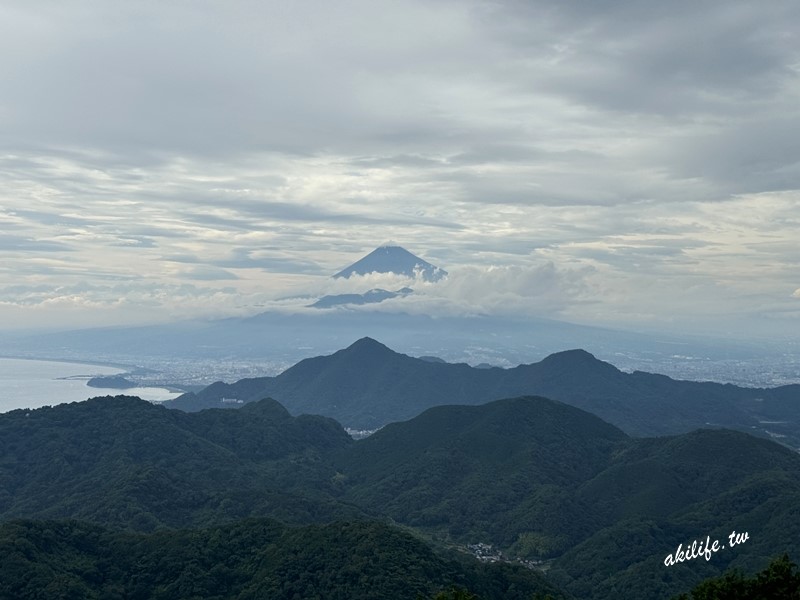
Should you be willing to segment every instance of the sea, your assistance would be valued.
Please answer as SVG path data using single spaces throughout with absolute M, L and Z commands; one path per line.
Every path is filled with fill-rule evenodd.
M 155 402 L 159 402 L 175 398 L 180 394 L 164 388 L 150 387 L 140 387 L 122 390 L 88 387 L 87 383 L 90 378 L 101 375 L 111 375 L 125 373 L 122 369 L 108 366 L 77 363 L 7 358 L 0 358 L 0 413 L 21 408 L 38 408 L 43 406 L 82 401 L 92 397 L 124 394 Z

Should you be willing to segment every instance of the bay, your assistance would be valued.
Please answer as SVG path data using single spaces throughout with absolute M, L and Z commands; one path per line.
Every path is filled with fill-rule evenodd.
M 123 390 L 92 388 L 86 385 L 91 377 L 102 375 L 111 375 L 123 373 L 123 369 L 107 366 L 65 362 L 7 358 L 0 358 L 0 413 L 20 408 L 32 408 L 86 400 L 91 397 L 122 394 L 139 397 L 151 401 L 164 401 L 180 395 L 163 388 L 142 387 Z

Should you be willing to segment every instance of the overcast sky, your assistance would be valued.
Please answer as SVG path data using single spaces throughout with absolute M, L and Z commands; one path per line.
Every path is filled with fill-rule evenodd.
M 494 1 L 135 1 L 3 1 L 0 13 L 0 326 L 99 325 L 253 313 L 273 305 L 290 306 L 285 297 L 342 290 L 328 276 L 390 239 L 451 273 L 446 282 L 419 286 L 419 294 L 380 307 L 443 314 L 457 312 L 526 314 L 631 328 L 792 333 L 800 328 L 800 6 L 796 1 Z M 357 285 L 397 282 L 367 280 Z

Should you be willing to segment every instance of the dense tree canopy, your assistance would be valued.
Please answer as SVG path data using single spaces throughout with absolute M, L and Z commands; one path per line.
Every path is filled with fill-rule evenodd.
M 797 569 L 797 565 L 790 560 L 788 555 L 784 555 L 775 559 L 762 571 L 751 577 L 746 577 L 741 571 L 735 570 L 730 571 L 719 577 L 709 579 L 696 586 L 690 593 L 677 596 L 674 600 L 800 600 L 800 574 Z
M 15 521 L 0 525 L 0 597 L 4 600 L 50 599 L 205 600 L 300 600 L 323 599 L 347 600 L 430 597 L 455 585 L 471 592 L 468 598 L 528 600 L 536 593 L 560 595 L 541 576 L 520 567 L 484 565 L 465 556 L 437 554 L 418 538 L 389 525 L 373 522 L 339 522 L 328 525 L 292 527 L 269 520 L 244 520 L 232 525 L 198 530 L 171 530 L 148 534 L 125 533 L 74 521 Z
M 0 415 L 0 519 L 78 519 L 100 525 L 153 534 L 169 546 L 169 529 L 212 528 L 254 517 L 269 517 L 295 525 L 388 518 L 442 547 L 490 543 L 507 558 L 533 559 L 554 583 L 579 598 L 601 600 L 622 597 L 670 597 L 731 566 L 751 571 L 764 565 L 777 551 L 800 552 L 800 456 L 776 444 L 733 431 L 705 430 L 667 438 L 633 439 L 596 417 L 563 403 L 532 397 L 503 400 L 479 406 L 445 406 L 432 409 L 409 421 L 388 426 L 365 440 L 353 442 L 338 423 L 323 417 L 293 416 L 272 399 L 251 403 L 239 410 L 213 410 L 191 413 L 169 410 L 132 398 L 118 397 Z M 747 543 L 715 554 L 712 560 L 664 567 L 664 555 L 702 535 L 723 539 L 733 528 L 752 533 Z M 55 571 L 51 574 L 67 588 L 92 583 L 79 570 Z M 464 585 L 472 593 L 502 598 L 511 570 L 489 588 Z M 462 585 L 459 579 L 443 579 L 442 585 Z M 442 591 L 429 587 L 419 591 L 428 595 Z M 330 550 L 323 544 L 318 549 L 320 558 Z M 15 542 L 27 548 L 24 536 Z M 64 547 L 65 557 L 76 550 Z M 299 554 L 312 552 L 309 544 Z

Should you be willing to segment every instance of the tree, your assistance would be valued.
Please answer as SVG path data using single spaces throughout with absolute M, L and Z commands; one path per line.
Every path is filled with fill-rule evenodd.
M 775 559 L 761 572 L 751 578 L 747 578 L 738 571 L 734 570 L 727 573 L 720 577 L 709 579 L 699 584 L 688 594 L 681 594 L 675 600 L 800 600 L 800 575 L 797 571 L 797 565 L 790 560 L 787 553 L 780 557 Z

